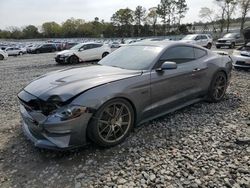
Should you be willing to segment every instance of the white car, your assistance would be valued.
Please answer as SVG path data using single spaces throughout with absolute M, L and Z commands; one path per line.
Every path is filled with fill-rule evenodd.
M 15 47 L 9 47 L 5 49 L 5 50 L 9 56 L 12 56 L 23 55 L 24 53 L 22 49 Z
M 233 61 L 233 64 L 234 68 L 239 69 L 249 69 L 250 71 L 250 43 L 249 43 L 246 45 L 241 47 L 236 50 L 235 49 L 231 57 Z
M 8 54 L 4 51 L 0 49 L 0 60 L 3 60 L 8 58 Z
M 213 42 L 212 36 L 208 34 L 191 34 L 186 36 L 180 41 L 184 42 L 194 44 L 211 49 Z
M 71 63 L 73 64 L 86 61 L 100 60 L 106 56 L 111 53 L 111 48 L 107 45 L 101 44 L 103 43 L 97 43 L 90 42 L 86 43 L 81 43 L 74 46 L 68 50 L 64 50 L 64 51 L 57 53 L 57 55 L 55 58 L 56 62 L 59 63 Z

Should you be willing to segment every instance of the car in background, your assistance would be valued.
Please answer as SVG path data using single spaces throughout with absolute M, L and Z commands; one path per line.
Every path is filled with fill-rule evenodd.
M 64 50 L 64 51 L 57 53 L 55 59 L 57 63 L 63 64 L 67 63 L 74 64 L 81 62 L 88 61 L 99 60 L 111 53 L 111 48 L 107 45 L 101 44 L 103 43 L 97 43 L 89 42 L 87 43 L 81 43 L 75 46 L 68 50 Z
M 80 43 L 74 42 L 66 42 L 62 44 L 62 50 L 67 50 L 73 47 L 74 46 L 75 46 Z
M 232 63 L 230 57 L 219 55 L 211 51 L 195 45 L 177 42 L 141 42 L 122 47 L 100 61 L 97 65 L 60 70 L 42 76 L 37 78 L 22 90 L 18 94 L 21 116 L 23 120 L 23 130 L 25 134 L 37 147 L 63 150 L 83 146 L 87 144 L 90 140 L 102 147 L 110 147 L 118 144 L 125 140 L 133 128 L 143 123 L 192 104 L 203 100 L 207 100 L 211 102 L 217 102 L 222 101 L 231 77 Z
M 120 47 L 120 43 L 118 42 L 113 42 L 109 44 L 111 48 L 119 48 Z
M 222 47 L 228 47 L 232 49 L 236 48 L 234 47 L 236 46 L 243 45 L 244 43 L 244 37 L 239 33 L 228 33 L 226 34 L 221 38 L 217 40 L 216 44 L 216 48 L 218 48 L 218 49 Z
M 24 53 L 22 49 L 17 47 L 9 47 L 5 49 L 5 50 L 9 57 L 10 56 L 14 56 L 23 55 Z
M 8 54 L 3 50 L 0 49 L 0 60 L 3 60 L 8 58 Z
M 213 39 L 211 35 L 207 34 L 188 34 L 190 35 L 186 35 L 183 39 L 182 37 L 181 42 L 184 42 L 197 45 L 204 47 L 208 48 L 206 49 L 211 49 L 213 43 Z
M 250 43 L 246 44 L 246 45 L 239 48 L 235 50 L 234 51 L 231 57 L 232 57 L 233 61 L 233 65 L 235 69 L 250 69 Z
M 40 53 L 44 53 L 55 52 L 57 49 L 55 44 L 51 43 L 44 43 L 46 44 L 37 45 L 33 47 L 28 50 L 28 53 L 38 54 Z

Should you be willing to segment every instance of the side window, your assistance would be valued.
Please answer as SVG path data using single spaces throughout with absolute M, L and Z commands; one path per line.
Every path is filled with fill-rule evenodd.
M 203 38 L 199 35 L 194 39 L 197 40 L 201 40 Z
M 202 35 L 202 39 L 208 39 L 206 35 Z
M 198 59 L 203 57 L 207 55 L 207 52 L 204 50 L 198 48 L 194 48 L 195 58 Z
M 169 49 L 164 53 L 160 59 L 161 62 L 168 61 L 172 61 L 177 63 L 178 64 L 185 63 L 191 61 L 195 59 L 194 51 L 193 47 L 184 46 L 180 46 L 178 47 L 174 47 Z

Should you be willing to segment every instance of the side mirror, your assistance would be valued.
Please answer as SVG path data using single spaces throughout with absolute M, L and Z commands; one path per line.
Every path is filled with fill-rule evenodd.
M 156 69 L 156 71 L 162 71 L 166 70 L 177 69 L 177 64 L 175 62 L 167 61 L 165 62 L 164 62 L 160 68 Z

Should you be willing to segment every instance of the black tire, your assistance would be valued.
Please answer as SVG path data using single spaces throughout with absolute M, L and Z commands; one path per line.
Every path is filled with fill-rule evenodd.
M 213 103 L 220 102 L 222 100 L 226 92 L 227 86 L 227 77 L 225 73 L 220 71 L 221 72 L 216 73 L 210 85 L 210 87 L 208 93 L 208 101 L 211 102 L 215 102 Z
M 104 52 L 102 55 L 102 58 L 106 57 L 106 56 L 110 54 L 108 52 Z
M 70 64 L 75 64 L 79 63 L 79 59 L 76 55 L 72 55 L 69 59 L 70 60 L 68 60 Z
M 207 49 L 211 49 L 212 48 L 212 44 L 210 43 L 208 43 L 206 47 Z
M 222 47 L 220 46 L 216 46 L 217 49 L 220 49 Z
M 231 49 L 234 49 L 235 47 L 235 43 L 233 42 L 230 46 Z
M 4 56 L 0 54 L 0 60 L 3 60 L 4 58 Z
M 134 125 L 134 111 L 130 103 L 126 100 L 118 98 L 119 99 L 114 99 L 107 102 L 98 109 L 87 128 L 87 132 L 88 136 L 93 142 L 99 146 L 104 147 L 111 147 L 117 145 L 125 140 L 131 131 Z

